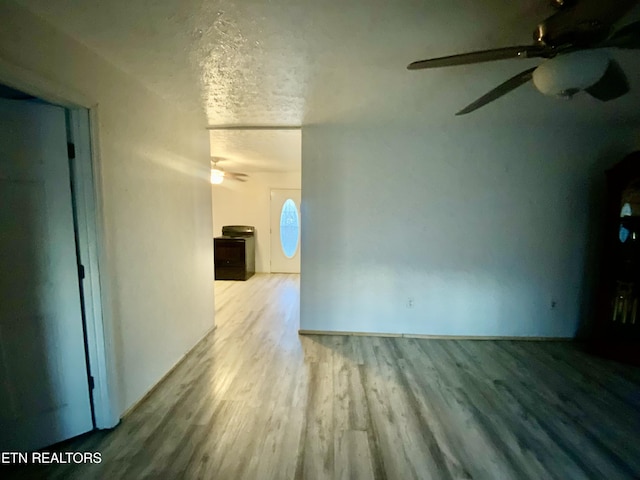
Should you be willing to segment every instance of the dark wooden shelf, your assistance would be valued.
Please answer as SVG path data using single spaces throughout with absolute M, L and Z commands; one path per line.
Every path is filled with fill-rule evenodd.
M 640 195 L 640 152 L 634 152 L 607 172 L 607 181 L 608 189 L 605 250 L 602 260 L 602 273 L 598 294 L 597 318 L 589 350 L 602 356 L 629 363 L 640 364 L 640 237 L 634 238 L 640 231 L 640 206 L 638 202 Z M 620 217 L 622 206 L 628 202 L 632 216 Z M 629 238 L 623 243 L 620 239 L 620 226 L 629 230 Z

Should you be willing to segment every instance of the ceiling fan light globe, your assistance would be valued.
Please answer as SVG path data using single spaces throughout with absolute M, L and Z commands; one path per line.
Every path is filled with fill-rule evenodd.
M 216 169 L 212 169 L 211 171 L 211 175 L 210 180 L 211 184 L 217 185 L 222 183 L 224 179 L 224 172 L 220 170 Z
M 533 72 L 533 83 L 542 94 L 558 97 L 566 97 L 567 92 L 574 92 L 584 90 L 596 84 L 604 75 L 609 65 L 609 56 L 605 50 L 584 50 L 558 56 L 544 62 Z

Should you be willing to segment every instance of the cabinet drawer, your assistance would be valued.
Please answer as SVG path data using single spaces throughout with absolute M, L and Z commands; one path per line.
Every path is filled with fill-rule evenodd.
M 245 268 L 246 265 L 244 257 L 238 258 L 219 258 L 216 256 L 214 260 L 214 265 L 219 266 L 229 266 L 240 267 Z
M 215 248 L 214 253 L 217 260 L 236 260 L 245 258 L 245 242 L 242 240 L 237 240 L 215 239 Z

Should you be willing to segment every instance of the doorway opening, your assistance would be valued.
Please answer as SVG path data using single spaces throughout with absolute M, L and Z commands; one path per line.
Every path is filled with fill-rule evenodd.
M 303 213 L 301 209 L 301 175 L 302 133 L 300 127 L 248 127 L 215 127 L 210 129 L 210 151 L 216 167 L 243 175 L 241 179 L 233 177 L 212 183 L 212 206 L 214 237 L 222 236 L 224 227 L 238 225 L 253 227 L 255 248 L 255 275 L 247 280 L 247 286 L 225 281 L 215 281 L 216 323 L 219 327 L 226 317 L 224 312 L 218 315 L 231 301 L 231 297 L 251 299 L 269 298 L 268 302 L 274 306 L 282 300 L 287 309 L 295 304 L 294 312 L 299 312 L 299 280 L 302 237 L 300 227 L 303 221 Z M 259 289 L 258 285 L 273 287 L 273 293 L 264 297 L 254 294 L 251 284 Z M 293 315 L 291 322 L 298 328 L 300 319 Z M 238 300 L 236 304 L 240 310 L 246 302 Z M 277 286 L 279 275 L 281 281 L 288 287 Z M 273 277 L 274 282 L 268 281 L 267 276 Z

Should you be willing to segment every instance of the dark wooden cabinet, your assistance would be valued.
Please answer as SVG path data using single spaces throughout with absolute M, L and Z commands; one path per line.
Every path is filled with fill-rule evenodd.
M 608 199 L 605 244 L 597 320 L 591 345 L 594 352 L 617 360 L 631 363 L 640 364 L 640 152 L 635 152 L 607 172 Z
M 255 242 L 254 237 L 227 237 L 223 236 L 214 238 L 214 248 L 215 280 L 246 280 L 255 274 Z

